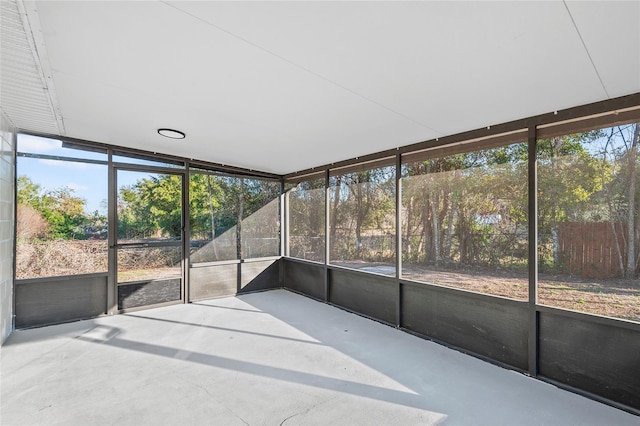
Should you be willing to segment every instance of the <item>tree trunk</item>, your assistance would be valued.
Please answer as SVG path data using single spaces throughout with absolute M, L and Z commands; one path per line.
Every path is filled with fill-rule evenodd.
M 556 205 L 555 202 L 552 202 L 551 213 L 551 233 L 552 241 L 553 263 L 553 267 L 556 272 L 560 266 L 559 251 L 559 241 Z M 551 175 L 555 180 L 556 176 L 557 170 L 556 164 L 558 155 L 560 151 L 561 140 L 558 138 L 554 138 L 552 143 L 551 162 Z
M 365 204 L 363 199 L 365 195 L 359 178 L 355 188 L 356 196 L 356 226 L 355 230 L 356 258 L 358 259 L 362 259 L 362 239 L 361 241 L 362 225 L 365 213 L 364 204 Z
M 557 224 L 554 216 L 552 220 L 551 232 L 552 240 L 553 260 L 554 268 L 559 268 L 560 264 L 559 251 L 559 233 Z M 552 215 L 555 215 L 555 207 L 552 211 Z
M 635 124 L 634 134 L 630 149 L 627 153 L 629 172 L 628 199 L 627 224 L 627 262 L 625 273 L 625 278 L 633 278 L 635 274 L 636 259 L 635 228 L 635 203 L 636 179 L 637 174 L 636 167 L 637 148 L 640 140 L 640 123 Z
M 422 250 L 420 251 L 424 253 L 424 260 L 427 264 L 432 258 L 432 252 L 433 254 L 432 245 L 431 230 L 430 209 L 431 202 L 427 191 L 425 191 L 424 200 L 424 207 L 422 213 L 422 217 L 423 221 L 422 226 L 423 239 Z
M 338 213 L 338 209 L 340 200 L 341 182 L 341 176 L 336 176 L 336 183 L 334 192 L 333 205 L 331 209 L 330 226 L 330 239 L 329 237 L 330 248 L 334 255 L 336 254 L 336 240 Z
M 406 213 L 406 234 L 404 245 L 406 248 L 406 254 L 407 260 L 411 259 L 412 252 L 411 231 L 411 224 L 413 219 L 412 215 L 413 211 L 413 206 L 414 198 L 410 197 L 407 204 Z
M 216 232 L 215 225 L 215 214 L 213 202 L 213 198 L 211 182 L 211 176 L 207 174 L 207 184 L 209 199 L 210 227 L 211 225 L 210 237 L 215 259 L 218 260 L 218 256 L 215 236 Z
M 463 208 L 461 208 L 458 217 L 458 224 L 457 231 L 459 235 L 460 255 L 460 264 L 465 264 L 469 263 L 469 258 L 468 235 L 467 226 L 465 218 L 465 213 Z
M 447 262 L 451 261 L 451 251 L 452 245 L 453 229 L 454 211 L 456 207 L 455 198 L 452 194 L 450 205 L 448 212 L 447 221 L 447 227 L 445 236 L 444 249 L 444 257 Z
M 614 239 L 616 258 L 618 265 L 618 273 L 623 276 L 625 270 L 622 249 L 618 235 L 618 231 L 616 228 L 616 223 L 618 222 L 618 218 L 616 217 L 612 195 L 611 185 L 608 185 L 606 174 L 606 166 L 608 162 L 606 154 L 609 144 L 613 137 L 614 131 L 609 135 L 609 139 L 605 147 L 602 160 L 603 164 L 601 176 L 602 187 L 605 188 L 605 193 L 607 205 L 609 213 L 609 218 L 608 222 Z
M 636 232 L 636 242 L 640 240 L 640 214 L 636 214 L 635 230 Z M 636 250 L 636 257 L 635 264 L 636 272 L 640 272 L 640 250 Z M 638 213 L 640 209 L 636 209 L 636 213 Z M 636 203 L 638 203 L 638 200 L 636 200 Z
M 616 251 L 616 256 L 618 264 L 618 270 L 620 274 L 624 275 L 625 270 L 622 250 L 619 239 L 618 235 L 618 231 L 615 226 L 616 222 L 616 218 L 613 213 L 614 211 L 613 202 L 608 188 L 606 194 L 609 211 L 609 223 L 614 240 Z
M 244 178 L 240 177 L 240 189 L 238 197 L 238 207 L 237 216 L 236 231 L 237 253 L 237 258 L 240 259 L 242 258 L 242 236 L 241 238 L 242 230 L 243 211 L 244 205 Z
M 446 258 L 443 255 L 445 240 L 445 233 L 446 229 L 444 227 L 445 219 L 447 216 L 449 205 L 449 201 L 450 195 L 448 187 L 442 194 L 441 203 L 438 203 L 438 209 L 442 204 L 442 208 L 438 214 L 438 220 L 439 226 L 438 226 L 440 233 L 438 238 L 440 243 L 438 251 L 440 256 L 440 261 Z
M 439 193 L 431 204 L 431 211 L 433 231 L 433 241 L 434 255 L 435 265 L 439 266 L 441 261 L 440 240 L 440 228 L 438 211 L 439 203 Z
M 355 234 L 356 233 L 355 239 L 356 249 L 356 258 L 361 260 L 362 258 L 362 254 L 361 233 L 361 221 L 359 217 L 356 224 Z

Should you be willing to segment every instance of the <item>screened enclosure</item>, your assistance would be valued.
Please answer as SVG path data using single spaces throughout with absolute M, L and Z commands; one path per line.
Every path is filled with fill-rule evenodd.
M 233 294 L 256 286 L 268 287 L 274 269 L 269 267 L 280 254 L 280 183 L 278 178 L 234 174 L 228 170 L 211 170 L 201 165 L 191 168 L 185 160 L 119 149 L 77 141 L 72 142 L 21 133 L 17 146 L 16 326 L 26 327 L 199 299 L 219 295 Z M 212 285 L 209 278 L 211 274 L 219 276 Z M 280 284 L 275 273 L 274 286 Z M 220 286 L 220 279 L 229 285 Z
M 16 327 L 28 327 L 283 287 L 494 362 L 629 410 L 640 407 L 640 280 L 640 107 L 614 108 L 606 102 L 586 110 L 574 109 L 562 116 L 544 116 L 405 147 L 283 176 L 268 174 L 87 142 L 20 134 L 17 145 L 16 288 Z
M 638 149 L 640 142 L 640 108 L 633 106 L 620 110 L 604 109 L 591 116 L 576 108 L 569 117 L 550 116 L 538 117 L 372 155 L 325 168 L 324 172 L 284 176 L 289 210 L 285 231 L 289 238 L 283 270 L 285 287 L 537 377 L 622 407 L 640 407 L 640 261 L 640 183 Z M 314 254 L 324 247 L 325 259 Z

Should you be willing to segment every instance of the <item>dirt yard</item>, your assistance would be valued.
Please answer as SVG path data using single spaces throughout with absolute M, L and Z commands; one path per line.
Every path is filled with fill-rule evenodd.
M 539 278 L 539 303 L 545 305 L 640 322 L 640 280 L 624 280 L 620 279 L 600 280 L 586 280 L 565 276 L 557 276 L 541 274 Z M 528 277 L 509 273 L 490 273 L 486 271 L 445 271 L 429 270 L 414 267 L 403 267 L 403 276 L 408 279 L 483 293 L 520 300 L 528 300 Z
M 539 281 L 539 304 L 588 313 L 640 322 L 640 280 L 617 279 L 599 280 L 587 280 L 566 276 L 559 276 L 540 274 Z M 442 269 L 427 268 L 422 265 L 403 264 L 403 278 L 411 280 L 520 300 L 528 300 L 528 276 L 509 272 L 497 272 L 478 269 L 450 271 Z M 394 269 L 388 266 L 351 262 L 339 262 L 340 266 L 369 270 L 375 272 L 376 267 L 382 271 L 385 267 L 390 271 L 381 273 L 394 274 Z

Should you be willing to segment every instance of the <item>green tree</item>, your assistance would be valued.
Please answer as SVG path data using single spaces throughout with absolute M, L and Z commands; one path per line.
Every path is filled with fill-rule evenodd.
M 212 241 L 215 237 L 217 228 L 216 224 L 221 206 L 220 200 L 222 199 L 222 189 L 217 176 L 204 173 L 192 173 L 190 176 L 189 191 L 190 203 L 190 225 L 192 238 L 206 238 Z
M 606 199 L 602 204 L 606 204 L 606 212 L 605 216 L 608 220 L 615 243 L 619 269 L 624 277 L 632 279 L 636 276 L 640 260 L 640 254 L 638 248 L 640 237 L 640 187 L 638 172 L 638 147 L 640 143 L 640 123 L 634 123 L 627 125 L 617 126 L 604 130 L 603 142 L 596 154 L 601 164 L 601 177 L 603 189 L 600 199 Z M 615 224 L 625 224 L 626 230 L 621 229 Z
M 66 187 L 43 191 L 41 186 L 26 176 L 19 176 L 17 180 L 17 199 L 19 204 L 27 205 L 39 212 L 49 224 L 49 234 L 51 238 L 61 239 L 86 238 L 83 228 L 89 220 L 84 210 L 87 201 L 74 195 L 74 190 Z
M 324 178 L 300 182 L 288 192 L 289 201 L 290 237 L 290 249 L 293 256 L 306 258 L 310 260 L 324 261 L 325 205 Z
M 29 205 L 35 208 L 39 208 L 41 200 L 41 193 L 42 191 L 41 186 L 35 183 L 29 178 L 23 175 L 17 178 L 17 199 L 18 203 Z
M 595 131 L 561 136 L 539 140 L 537 144 L 538 182 L 538 222 L 541 265 L 544 268 L 562 269 L 562 259 L 560 259 L 559 234 L 560 223 L 585 220 L 584 212 L 593 210 L 584 208 L 603 187 L 603 182 L 599 177 L 600 164 L 587 147 L 601 136 L 601 132 Z
M 182 229 L 182 179 L 180 175 L 153 175 L 140 179 L 134 184 L 120 188 L 119 193 L 118 217 L 119 235 L 123 238 L 138 238 L 161 237 L 180 238 Z
M 520 267 L 526 246 L 527 201 L 527 144 L 513 144 L 502 147 L 432 158 L 405 164 L 403 168 L 403 235 L 405 260 L 411 262 L 419 261 L 435 265 L 470 264 L 488 266 L 509 266 Z
M 392 227 L 394 223 L 395 197 L 395 167 L 383 167 L 361 171 L 348 173 L 332 178 L 332 201 L 330 231 L 332 255 L 333 258 L 347 258 L 365 260 L 384 257 L 383 250 L 364 249 L 363 237 L 368 230 L 371 237 L 384 238 L 384 232 Z M 338 223 L 345 228 L 340 235 L 338 231 Z

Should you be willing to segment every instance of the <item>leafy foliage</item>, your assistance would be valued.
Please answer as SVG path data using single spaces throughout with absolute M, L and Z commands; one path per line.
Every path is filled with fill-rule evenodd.
M 132 185 L 121 187 L 119 191 L 118 204 L 118 237 L 124 239 L 135 239 L 167 236 L 171 238 L 180 239 L 182 227 L 182 211 L 181 207 L 182 189 L 182 178 L 178 175 L 166 175 L 150 175 L 139 180 Z
M 324 236 L 325 232 L 325 197 L 324 178 L 300 182 L 289 191 L 289 211 L 290 225 L 289 236 L 290 252 L 292 256 L 314 261 L 323 262 L 325 246 Z
M 73 189 L 66 187 L 43 191 L 41 187 L 26 176 L 19 176 L 17 180 L 17 197 L 18 205 L 27 206 L 41 214 L 47 223 L 45 231 L 37 234 L 54 239 L 85 239 L 87 235 L 83 227 L 93 222 L 92 217 L 84 212 L 86 201 L 82 198 L 75 196 Z
M 520 269 L 526 265 L 523 260 L 526 256 L 527 238 L 527 144 L 514 144 L 508 146 L 423 160 L 404 165 L 403 194 L 403 205 L 405 209 L 405 219 L 403 224 L 405 261 L 423 263 L 440 267 L 481 266 Z
M 331 259 L 343 261 L 355 260 L 378 261 L 389 261 L 394 258 L 395 250 L 393 239 L 395 232 L 395 167 L 382 167 L 373 169 L 342 174 L 331 178 L 330 205 L 330 227 Z

